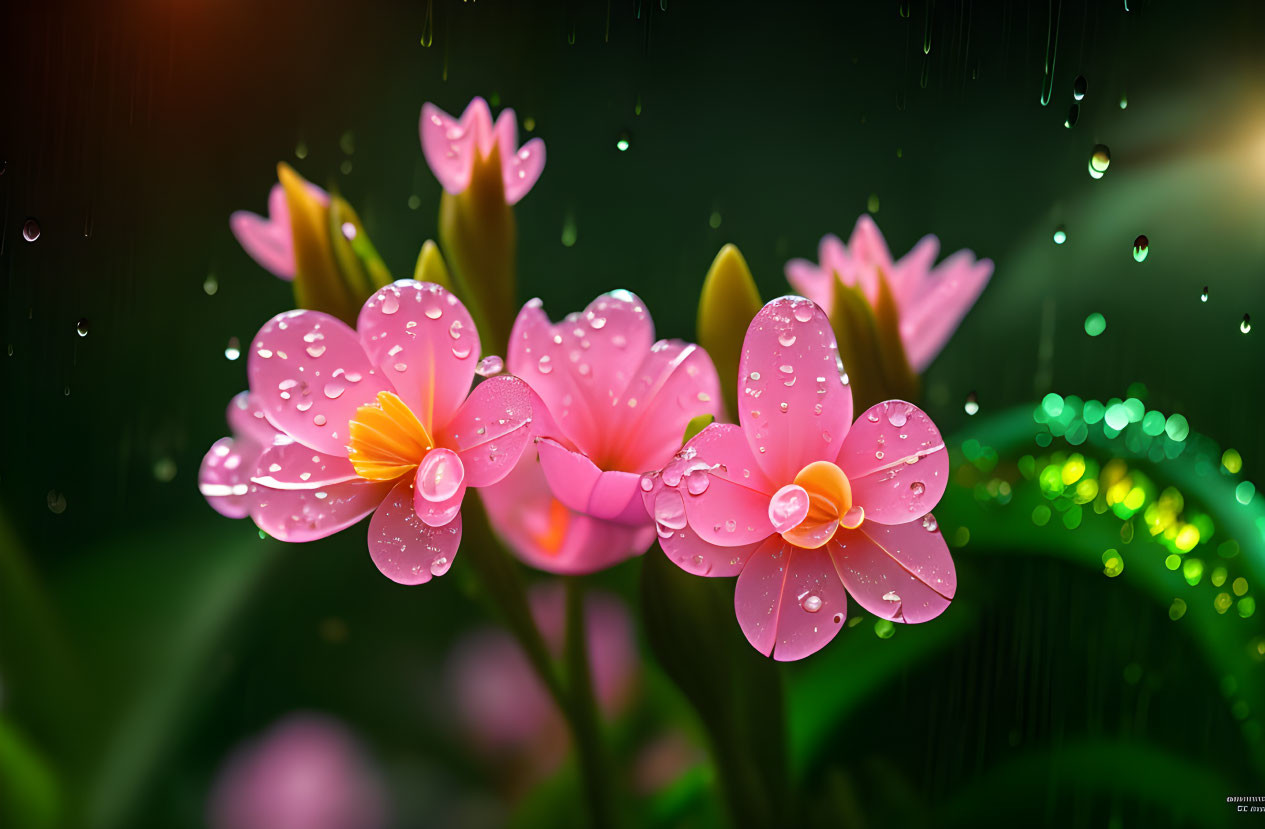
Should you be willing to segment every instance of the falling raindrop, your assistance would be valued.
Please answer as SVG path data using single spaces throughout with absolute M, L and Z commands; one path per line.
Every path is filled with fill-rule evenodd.
M 1064 227 L 1060 224 L 1055 230 L 1053 234 L 1053 242 L 1058 245 L 1064 244 L 1067 238 L 1067 235 Z
M 976 392 L 972 391 L 967 396 L 964 408 L 966 414 L 972 416 L 978 413 L 979 409 L 979 405 Z
M 80 319 L 76 324 L 76 331 L 79 337 L 86 337 L 89 332 L 89 321 L 86 317 Z
M 1200 297 L 1200 301 L 1204 303 L 1208 302 L 1209 294 L 1209 286 L 1204 286 L 1201 293 Z
M 1146 260 L 1149 252 L 1149 239 L 1144 235 L 1140 235 L 1135 238 L 1133 245 L 1133 257 L 1135 261 L 1140 263 Z
M 424 47 L 430 47 L 433 43 L 434 30 L 433 11 L 433 0 L 427 0 L 426 14 L 419 43 Z
M 880 201 L 878 195 L 871 193 L 867 200 L 867 211 L 872 214 L 874 214 L 878 212 L 880 208 Z
M 1240 331 L 1245 334 L 1250 333 L 1251 327 L 1250 314 L 1245 313 L 1240 324 Z
M 420 197 L 415 194 L 408 196 L 407 205 L 410 210 L 415 210 L 420 209 L 421 201 Z
M 718 210 L 713 210 L 709 216 L 709 226 L 713 229 L 717 229 L 720 227 L 722 220 L 722 216 Z
M 1073 88 L 1073 96 L 1075 101 L 1080 101 L 1085 97 L 1087 90 L 1087 81 L 1083 75 L 1079 75 L 1074 79 Z
M 1092 337 L 1096 337 L 1102 334 L 1105 330 L 1107 324 L 1105 318 L 1101 313 L 1096 312 L 1091 314 L 1085 319 L 1084 327 L 1087 334 Z
M 1098 179 L 1102 178 L 1111 163 L 1110 149 L 1105 145 L 1098 144 L 1093 149 L 1088 164 L 1088 171 L 1091 178 Z
M 623 130 L 618 134 L 616 144 L 617 150 L 621 152 L 626 152 L 630 147 L 631 136 L 628 130 Z
M 572 213 L 568 212 L 565 216 L 561 236 L 561 242 L 566 247 L 573 247 L 576 243 L 578 233 L 574 216 Z
M 49 510 L 55 514 L 60 514 L 64 512 L 67 506 L 66 497 L 55 489 L 52 489 L 47 493 L 46 500 Z
M 1119 104 L 1121 110 L 1127 109 L 1128 103 L 1126 95 L 1122 94 Z
M 216 294 L 218 290 L 218 281 L 215 275 L 211 272 L 205 279 L 202 286 L 204 291 L 208 296 L 212 296 Z
M 1048 105 L 1052 94 L 1055 68 L 1058 46 L 1058 38 L 1061 19 L 1061 2 L 1057 4 L 1058 8 L 1056 15 L 1055 3 L 1051 2 L 1049 10 L 1049 16 L 1043 78 L 1042 83 L 1040 102 L 1042 106 Z
M 1074 103 L 1069 108 L 1068 114 L 1065 120 L 1064 126 L 1069 129 L 1077 123 L 1079 116 L 1080 109 L 1079 105 Z
M 240 343 L 238 337 L 230 337 L 224 352 L 226 358 L 230 361 L 236 361 L 240 356 Z
M 301 160 L 305 159 L 308 154 L 308 147 L 304 141 L 300 140 L 296 145 L 294 152 L 296 157 Z
M 41 229 L 37 220 L 33 218 L 28 218 L 23 226 L 22 233 L 24 239 L 28 242 L 34 242 L 41 236 Z
M 345 175 L 349 175 L 352 171 L 353 167 L 351 160 L 345 160 L 341 162 L 339 169 L 341 173 Z

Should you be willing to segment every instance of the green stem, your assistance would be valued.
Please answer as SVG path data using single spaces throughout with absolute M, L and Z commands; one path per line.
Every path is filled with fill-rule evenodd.
M 593 690 L 592 676 L 589 661 L 583 586 L 578 576 L 566 579 L 566 620 L 565 661 L 569 684 L 569 704 L 564 710 L 575 739 L 581 776 L 592 823 L 596 829 L 614 825 L 611 807 L 608 769 L 600 735 L 600 721 Z

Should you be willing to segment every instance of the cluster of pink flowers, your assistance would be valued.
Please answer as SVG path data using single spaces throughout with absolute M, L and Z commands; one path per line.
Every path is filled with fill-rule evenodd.
M 403 279 L 371 294 L 353 327 L 315 310 L 278 314 L 262 328 L 248 349 L 249 390 L 235 398 L 228 415 L 234 436 L 217 441 L 204 460 L 200 485 L 211 504 L 226 516 L 249 516 L 268 534 L 286 541 L 310 541 L 342 530 L 369 516 L 369 554 L 382 573 L 401 584 L 420 584 L 449 570 L 461 541 L 461 506 L 467 487 L 479 489 L 495 531 L 524 562 L 553 573 L 589 573 L 646 552 L 656 540 L 674 563 L 699 576 L 738 576 L 734 611 L 752 646 L 779 660 L 802 658 L 823 647 L 843 626 L 848 594 L 869 613 L 898 622 L 921 622 L 942 613 L 955 593 L 954 566 L 931 511 L 944 491 L 949 468 L 944 443 L 930 417 L 909 402 L 886 401 L 853 418 L 852 396 L 827 313 L 836 281 L 869 292 L 886 277 L 900 308 L 902 340 L 918 371 L 935 356 L 986 283 L 992 267 L 963 251 L 933 271 L 938 244 L 932 236 L 895 264 L 869 217 L 860 220 L 849 247 L 832 236 L 823 240 L 820 265 L 797 261 L 788 264 L 789 279 L 806 297 L 782 297 L 765 305 L 748 327 L 740 359 L 736 424 L 725 423 L 720 379 L 708 353 L 694 343 L 656 338 L 651 315 L 637 295 L 613 290 L 555 324 L 536 299 L 523 306 L 509 335 L 503 374 L 475 369 L 503 355 L 483 355 L 472 315 L 454 293 L 436 284 Z M 456 195 L 471 184 L 476 158 L 499 161 L 506 204 L 521 200 L 544 169 L 544 145 L 537 137 L 519 149 L 512 110 L 493 121 L 486 103 L 477 98 L 458 120 L 427 104 L 419 125 L 425 156 L 446 191 Z M 249 253 L 279 276 L 294 274 L 285 207 L 274 189 L 269 220 L 236 213 L 232 226 Z M 702 415 L 716 420 L 682 446 L 688 424 Z

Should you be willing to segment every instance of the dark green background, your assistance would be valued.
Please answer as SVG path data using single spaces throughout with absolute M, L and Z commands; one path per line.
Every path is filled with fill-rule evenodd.
M 363 553 L 360 530 L 298 549 L 257 540 L 252 526 L 215 516 L 195 490 L 198 460 L 224 429 L 223 406 L 245 383 L 245 361 L 227 362 L 222 350 L 292 303 L 289 288 L 260 269 L 238 248 L 226 225 L 231 209 L 262 210 L 278 159 L 350 198 L 394 274 L 407 277 L 422 241 L 433 234 L 440 190 L 421 158 L 416 122 L 423 100 L 457 113 L 477 93 L 532 119 L 549 152 L 544 177 L 518 207 L 520 300 L 539 295 L 555 317 L 580 308 L 599 292 L 624 286 L 646 299 L 661 335 L 692 337 L 697 294 L 710 259 L 726 241 L 741 247 L 766 298 L 785 292 L 784 261 L 814 254 L 822 233 L 848 234 L 873 193 L 877 220 L 898 255 L 928 232 L 997 262 L 992 284 L 925 378 L 926 406 L 947 434 L 967 425 L 961 403 L 975 390 L 984 416 L 1053 391 L 1105 399 L 1143 381 L 1151 408 L 1186 414 L 1193 428 L 1241 451 L 1249 478 L 1265 448 L 1259 413 L 1265 357 L 1265 82 L 1261 54 L 1265 8 L 1254 3 L 951 3 L 800 4 L 634 0 L 574 4 L 450 1 L 356 4 L 149 1 L 117 4 L 25 4 L 4 10 L 5 127 L 0 131 L 3 307 L 2 516 L 54 600 L 87 662 L 94 705 L 75 741 L 154 748 L 118 791 L 127 825 L 195 822 L 208 776 L 230 745 L 294 707 L 329 709 L 363 729 L 398 777 L 474 779 L 469 762 L 433 724 L 444 695 L 432 667 L 459 628 L 479 615 L 454 577 L 410 591 L 385 582 Z M 1168 665 L 1184 684 L 1165 714 L 1174 745 L 1213 775 L 1247 780 L 1215 678 L 1188 669 L 1186 643 L 1144 602 L 1113 583 L 1049 563 L 1009 562 L 962 577 L 982 598 L 978 637 L 909 674 L 864 722 L 900 722 L 936 703 L 932 729 L 909 739 L 877 726 L 856 737 L 875 751 L 906 738 L 904 779 L 933 810 L 1022 738 L 1118 733 L 1127 719 L 1111 694 L 1081 688 L 1118 682 L 1120 659 Z M 179 724 L 146 737 L 126 699 L 180 675 L 169 700 Z M 0 705 L 39 737 L 58 717 L 14 672 Z M 1050 796 L 1030 807 L 1094 822 L 1117 807 Z M 236 621 L 199 651 L 181 639 L 211 607 Z M 404 782 L 403 815 L 428 814 L 438 793 Z M 1112 167 L 1098 182 L 1084 168 L 1095 143 L 1111 146 Z M 985 704 L 980 687 L 1017 700 L 1037 683 L 1048 690 L 1022 706 Z M 1089 80 L 1077 125 L 1063 128 L 1077 74 Z M 318 636 L 321 620 L 344 619 L 351 636 L 336 646 Z M 1082 322 L 1094 310 L 1107 316 L 1107 333 L 1090 339 Z M 1051 101 L 1040 105 L 1048 40 L 1054 60 Z M 1127 654 L 1084 648 L 1109 629 Z M 1146 263 L 1132 261 L 1132 239 L 1144 232 L 1152 244 Z M 609 577 L 616 587 L 636 581 L 635 562 Z M 28 216 L 43 230 L 34 244 L 20 237 Z M 37 632 L 6 630 L 1 641 L 38 640 Z M 64 514 L 47 508 L 50 489 L 65 495 Z M 1242 335 L 1239 320 L 1255 310 L 1259 328 Z M 570 216 L 578 234 L 572 248 L 560 242 Z M 171 462 L 176 477 L 159 481 L 154 465 Z M 418 44 L 432 14 L 434 45 Z M 1171 810 L 1140 811 L 1167 823 Z

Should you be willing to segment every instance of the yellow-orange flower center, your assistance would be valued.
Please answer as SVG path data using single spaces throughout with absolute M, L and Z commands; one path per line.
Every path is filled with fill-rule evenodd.
M 825 545 L 841 526 L 847 529 L 856 529 L 864 519 L 864 509 L 853 505 L 851 486 L 845 473 L 834 463 L 827 461 L 818 461 L 805 466 L 796 476 L 793 483 L 782 488 L 770 498 L 769 517 L 775 529 L 789 542 L 803 548 L 813 549 Z
M 398 396 L 391 392 L 383 391 L 378 393 L 377 402 L 361 406 L 349 424 L 349 458 L 358 476 L 369 480 L 382 481 L 393 480 L 415 469 L 422 461 L 428 451 L 434 447 L 434 442 L 421 422 Z

